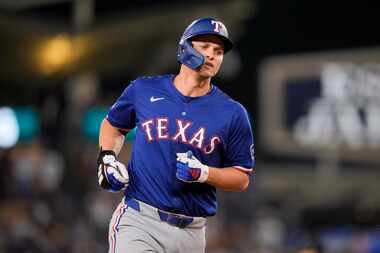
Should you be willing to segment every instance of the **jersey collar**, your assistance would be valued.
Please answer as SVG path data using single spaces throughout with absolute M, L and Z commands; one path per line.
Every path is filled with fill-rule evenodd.
M 173 80 L 174 82 L 175 75 L 173 74 L 169 76 L 168 81 L 168 88 L 171 93 L 185 103 L 195 102 L 206 100 L 216 92 L 216 86 L 211 83 L 211 88 L 208 93 L 207 93 L 204 95 L 196 97 L 192 97 L 183 95 L 175 86 Z

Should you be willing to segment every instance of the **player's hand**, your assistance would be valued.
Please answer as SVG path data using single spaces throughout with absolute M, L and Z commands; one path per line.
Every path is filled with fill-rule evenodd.
M 207 181 L 209 173 L 209 168 L 208 166 L 203 164 L 193 155 L 191 151 L 189 151 L 185 153 L 177 153 L 177 162 L 176 166 L 177 168 L 176 177 L 180 180 L 184 181 L 185 182 L 199 182 L 203 183 Z
M 104 150 L 100 152 L 98 159 L 98 183 L 102 188 L 112 192 L 117 192 L 124 189 L 128 186 L 129 178 L 128 172 L 126 166 L 120 162 L 116 160 L 116 155 L 113 151 L 109 150 Z

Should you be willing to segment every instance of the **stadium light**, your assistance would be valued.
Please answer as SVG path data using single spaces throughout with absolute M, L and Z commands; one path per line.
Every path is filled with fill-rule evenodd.
M 41 70 L 44 74 L 51 74 L 61 69 L 65 66 L 73 61 L 74 57 L 74 47 L 71 38 L 67 35 L 61 34 L 49 39 L 43 44 L 38 52 L 39 62 Z
M 11 108 L 7 107 L 0 107 L 0 148 L 7 148 L 11 147 L 15 145 L 19 138 L 19 130 L 20 130 L 18 125 L 16 116 L 14 112 Z

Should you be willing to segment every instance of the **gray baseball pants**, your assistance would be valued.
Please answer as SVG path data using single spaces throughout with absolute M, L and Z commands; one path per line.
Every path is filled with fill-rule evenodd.
M 191 217 L 175 215 L 170 213 L 164 212 L 142 202 L 135 200 L 133 202 L 127 201 L 124 198 L 115 210 L 111 219 L 109 229 L 109 253 L 140 253 L 144 252 L 167 253 L 204 253 L 206 244 L 205 240 L 206 218 L 198 217 L 191 218 Z M 180 219 L 185 218 L 184 224 Z M 192 222 L 187 222 L 190 217 Z

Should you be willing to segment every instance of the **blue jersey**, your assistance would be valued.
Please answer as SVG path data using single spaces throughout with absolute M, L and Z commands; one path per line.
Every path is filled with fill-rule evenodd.
M 247 113 L 243 106 L 229 97 L 215 86 L 204 96 L 196 97 L 188 97 L 181 94 L 173 84 L 174 75 L 164 75 L 166 76 L 146 77 L 139 78 L 130 83 L 109 111 L 107 118 L 112 126 L 123 129 L 132 129 L 137 126 L 136 137 L 128 167 L 130 179 L 129 185 L 125 191 L 125 195 L 139 200 L 163 210 L 190 216 L 213 216 L 217 210 L 216 189 L 207 183 L 186 183 L 176 179 L 176 153 L 182 153 L 191 150 L 198 160 L 209 166 L 220 168 L 233 166 L 249 174 L 254 166 L 253 147 L 253 136 Z

